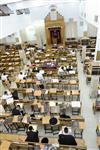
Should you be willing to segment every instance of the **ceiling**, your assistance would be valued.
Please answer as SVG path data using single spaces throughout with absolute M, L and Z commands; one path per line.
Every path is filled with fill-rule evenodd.
M 0 8 L 0 16 L 8 16 L 15 13 L 18 15 L 25 14 L 23 13 L 27 14 L 31 13 L 30 12 L 29 8 L 31 8 L 43 6 L 49 6 L 53 4 L 58 4 L 69 3 L 73 3 L 82 1 L 86 1 L 84 0 L 0 0 L 0 5 L 1 3 Z
M 31 2 L 35 3 L 33 2 L 38 3 L 45 3 L 54 2 L 52 3 L 59 2 L 57 3 L 61 2 L 60 3 L 66 2 L 70 2 L 81 1 L 85 1 L 83 0 L 0 0 L 0 4 L 2 5 L 3 4 L 8 4 L 15 3 L 28 1 L 27 2 L 33 1 Z

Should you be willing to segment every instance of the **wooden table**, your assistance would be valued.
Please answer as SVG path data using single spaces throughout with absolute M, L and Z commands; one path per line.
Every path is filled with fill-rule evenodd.
M 11 116 L 13 114 L 5 112 L 0 112 L 0 118 L 6 118 Z
M 79 121 L 79 129 L 80 129 L 84 130 L 85 126 L 85 122 L 83 121 Z
M 49 123 L 51 116 L 43 116 L 42 119 L 42 124 L 50 124 L 50 121 Z M 54 116 L 56 117 L 58 121 L 57 124 L 60 124 L 59 117 L 58 116 Z
M 10 147 L 10 144 L 14 142 L 14 141 L 17 142 L 19 142 L 19 144 L 17 143 L 16 147 L 18 145 L 20 145 L 22 141 L 22 144 L 29 144 L 26 142 L 25 143 L 26 136 L 22 135 L 12 134 L 8 134 L 0 133 L 0 140 L 5 141 L 11 142 L 7 144 L 9 144 Z M 82 139 L 75 139 L 77 143 L 77 146 L 68 146 L 60 145 L 60 147 L 59 150 L 62 150 L 60 148 L 63 147 L 63 150 L 66 150 L 66 147 L 72 147 L 76 148 L 74 147 L 82 149 L 80 148 L 83 148 L 85 150 L 86 150 L 86 148 L 85 141 Z M 48 137 L 49 141 L 49 144 L 58 144 L 58 139 L 55 137 Z M 40 145 L 42 144 L 40 142 L 35 144 Z M 41 142 L 41 140 L 43 137 L 44 136 L 40 137 L 39 136 L 40 140 Z M 3 150 L 9 150 L 7 149 L 0 149 Z
M 35 90 L 34 93 L 35 98 L 36 97 L 40 97 L 42 93 L 42 91 L 40 90 Z
M 71 95 L 71 91 L 69 90 L 64 90 L 64 95 Z
M 50 88 L 49 93 L 50 94 L 56 94 L 57 93 L 57 89 L 55 88 Z
M 99 150 L 100 150 L 100 136 L 97 136 L 97 144 L 99 148 Z
M 11 142 L 3 140 L 2 142 L 1 140 L 0 150 L 9 150 L 9 148 L 11 144 Z
M 71 90 L 73 96 L 74 95 L 78 95 L 79 97 L 80 93 L 80 90 Z
M 34 107 L 36 106 L 41 109 L 41 113 L 45 112 L 44 111 L 44 106 L 40 100 L 35 99 L 33 103 L 30 105 Z

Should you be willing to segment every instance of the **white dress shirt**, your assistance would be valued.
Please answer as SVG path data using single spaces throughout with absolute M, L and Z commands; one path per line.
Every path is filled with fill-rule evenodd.
M 36 76 L 37 80 L 44 80 L 43 76 L 40 72 L 36 74 Z
M 26 76 L 25 74 L 19 74 L 18 77 L 19 80 L 23 80 Z
M 1 99 L 6 101 L 7 104 L 10 104 L 14 102 L 12 95 L 13 94 L 8 93 L 10 94 L 4 94 L 1 98 Z
M 67 135 L 72 134 L 72 131 L 70 127 L 68 127 L 68 133 L 65 133 L 64 130 L 64 126 L 63 129 L 59 132 L 59 136 L 60 134 Z
M 7 79 L 8 75 L 3 75 L 2 73 L 1 78 L 1 80 L 4 81 L 6 80 L 7 82 Z
M 63 74 L 64 72 L 64 70 L 60 67 L 58 70 L 58 74 Z

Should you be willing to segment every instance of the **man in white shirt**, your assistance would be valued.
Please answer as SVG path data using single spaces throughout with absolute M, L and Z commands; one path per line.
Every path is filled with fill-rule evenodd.
M 22 80 L 27 76 L 21 72 L 20 73 L 18 76 L 18 79 L 21 80 Z
M 44 70 L 41 69 L 39 72 L 43 75 L 45 73 Z
M 59 136 L 61 134 L 66 135 L 71 134 L 71 129 L 67 127 L 65 127 L 59 132 Z
M 62 79 L 64 76 L 64 67 L 60 67 L 58 70 L 58 74 Z
M 58 70 L 58 74 L 64 74 L 64 68 L 62 67 L 61 66 Z
M 72 56 L 75 56 L 75 51 L 73 49 L 71 52 Z
M 9 76 L 4 73 L 1 75 L 1 80 L 3 81 L 7 81 L 9 79 L 7 77 Z
M 5 101 L 5 103 L 9 104 L 14 102 L 12 95 L 9 91 L 9 93 L 6 91 L 4 91 L 4 93 L 2 97 L 0 98 Z
M 43 74 L 40 72 L 39 71 L 36 75 L 37 80 L 44 80 Z

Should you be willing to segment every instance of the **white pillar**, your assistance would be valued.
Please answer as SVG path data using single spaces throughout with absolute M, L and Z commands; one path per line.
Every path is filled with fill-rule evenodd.
M 88 37 L 87 28 L 87 23 L 84 19 L 83 28 L 83 37 Z
M 100 51 L 100 10 L 99 10 L 98 23 L 99 21 L 98 25 L 97 36 L 96 44 L 95 57 L 95 61 L 98 61 L 96 60 L 97 56 L 97 52 Z M 99 61 L 100 61 L 100 60 L 99 59 Z
M 86 46 L 84 46 L 86 45 L 82 46 L 82 60 L 84 63 L 84 61 L 86 57 Z

